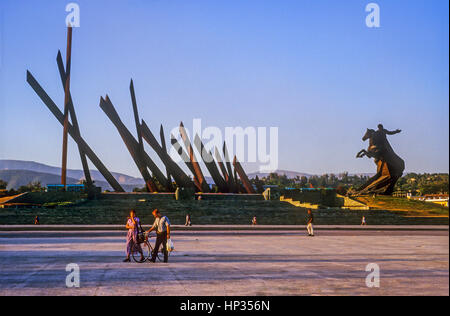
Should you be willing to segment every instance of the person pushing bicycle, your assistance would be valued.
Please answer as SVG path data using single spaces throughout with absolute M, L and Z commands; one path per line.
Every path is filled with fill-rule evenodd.
M 170 222 L 167 216 L 163 216 L 157 208 L 151 213 L 155 218 L 154 224 L 152 226 L 147 232 L 147 237 L 151 231 L 156 230 L 157 235 L 155 245 L 153 252 L 151 261 L 154 262 L 156 261 L 156 258 L 161 245 L 163 245 L 164 262 L 167 263 L 168 261 L 167 240 L 170 239 Z

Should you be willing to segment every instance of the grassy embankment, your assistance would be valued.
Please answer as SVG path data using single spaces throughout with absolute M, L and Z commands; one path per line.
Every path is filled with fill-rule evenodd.
M 75 195 L 68 199 L 52 196 L 47 202 L 45 194 L 37 194 L 33 202 L 38 201 L 42 204 L 48 203 L 47 207 L 14 209 L 0 209 L 0 224 L 16 225 L 33 224 L 34 216 L 39 215 L 41 224 L 124 224 L 131 208 L 135 208 L 144 225 L 154 222 L 151 212 L 154 208 L 158 208 L 171 219 L 172 224 L 184 224 L 186 214 L 190 213 L 194 225 L 208 224 L 219 225 L 231 224 L 244 225 L 250 224 L 253 216 L 257 217 L 259 225 L 304 225 L 306 221 L 306 210 L 293 206 L 286 202 L 257 200 L 225 200 L 177 201 L 170 197 L 142 195 L 110 196 L 104 195 L 98 200 L 80 200 L 80 196 Z M 377 197 L 375 202 L 368 201 L 369 205 L 377 205 L 375 210 L 354 211 L 337 209 L 321 210 L 314 210 L 316 225 L 360 225 L 361 217 L 365 216 L 369 225 L 448 224 L 448 209 L 426 203 L 406 200 L 396 200 L 395 198 Z M 65 205 L 68 200 L 74 203 Z
M 363 197 L 356 197 L 357 200 L 364 203 L 374 210 L 386 210 L 394 212 L 405 217 L 414 218 L 448 218 L 449 216 L 449 208 L 434 203 L 412 200 L 405 198 L 386 196 L 379 196 L 375 197 L 369 196 L 365 196 Z

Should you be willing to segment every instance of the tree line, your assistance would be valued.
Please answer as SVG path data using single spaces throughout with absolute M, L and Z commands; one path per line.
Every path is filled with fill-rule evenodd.
M 21 186 L 17 189 L 13 189 L 7 190 L 8 184 L 7 182 L 0 179 L 0 190 L 5 190 L 5 194 L 8 195 L 15 195 L 27 192 L 42 192 L 46 190 L 46 188 L 42 185 L 40 181 L 37 181 L 31 182 L 26 185 Z
M 364 175 L 350 175 L 346 172 L 339 174 L 332 174 L 316 175 L 308 177 L 304 176 L 298 176 L 294 178 L 289 178 L 285 175 L 280 175 L 276 173 L 270 173 L 267 177 L 251 179 L 253 184 L 274 185 L 283 188 L 287 187 L 294 188 L 332 188 L 336 189 L 338 193 L 344 195 L 348 192 L 357 190 L 370 179 L 370 176 Z M 414 195 L 435 194 L 448 194 L 449 190 L 449 175 L 445 173 L 424 174 L 408 173 L 398 180 L 394 191 L 410 193 Z
M 347 192 L 356 190 L 369 180 L 370 177 L 366 175 L 350 175 L 346 172 L 339 174 L 333 174 L 315 175 L 307 177 L 305 176 L 298 176 L 294 178 L 289 178 L 285 175 L 280 175 L 276 173 L 271 173 L 266 177 L 250 179 L 251 183 L 260 188 L 265 185 L 274 185 L 283 188 L 289 187 L 292 188 L 335 188 L 339 194 L 345 195 Z M 435 194 L 448 194 L 449 190 L 449 174 L 445 173 L 435 173 L 431 174 L 427 173 L 422 174 L 414 173 L 408 173 L 398 180 L 394 191 L 410 193 L 414 195 Z M 13 195 L 28 192 L 41 192 L 46 190 L 39 181 L 31 182 L 27 185 L 21 186 L 16 190 L 13 189 L 7 190 L 8 183 L 0 179 L 0 190 L 3 190 L 8 195 Z M 137 189 L 136 187 L 135 192 L 144 191 L 145 189 Z M 154 179 L 157 182 L 163 191 L 163 187 Z
M 414 195 L 437 194 L 448 194 L 449 190 L 449 174 L 443 173 L 437 173 L 431 174 L 427 173 L 421 174 L 414 173 L 410 173 L 400 178 L 396 185 L 397 191 L 410 192 Z

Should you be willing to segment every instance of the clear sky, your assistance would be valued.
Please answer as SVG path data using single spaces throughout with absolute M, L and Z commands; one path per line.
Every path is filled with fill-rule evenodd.
M 125 123 L 134 134 L 135 130 L 128 87 L 130 79 L 134 79 L 140 113 L 157 135 L 162 122 L 168 131 L 183 120 L 189 128 L 194 118 L 201 118 L 204 126 L 279 126 L 279 168 L 310 173 L 374 172 L 374 164 L 369 159 L 355 160 L 356 153 L 368 145 L 360 140 L 367 127 L 374 128 L 381 122 L 388 129 L 402 129 L 403 133 L 390 137 L 391 145 L 406 162 L 406 170 L 418 172 L 449 172 L 449 4 L 447 0 L 401 0 L 377 1 L 381 10 L 381 28 L 369 29 L 365 24 L 367 0 L 318 0 L 314 1 L 236 0 L 219 1 L 181 0 L 131 0 L 127 1 L 79 0 L 82 27 L 74 29 L 71 88 L 83 136 L 110 170 L 138 176 L 138 171 L 114 127 L 99 107 L 99 97 L 108 93 Z M 56 65 L 57 50 L 61 49 L 64 56 L 66 43 L 65 6 L 72 1 L 54 0 L 0 0 L 0 159 L 31 160 L 57 166 L 61 164 L 62 128 L 26 82 L 28 68 L 61 109 L 64 97 Z M 82 168 L 75 144 L 70 141 L 68 168 Z M 248 171 L 256 171 L 256 166 L 247 166 Z

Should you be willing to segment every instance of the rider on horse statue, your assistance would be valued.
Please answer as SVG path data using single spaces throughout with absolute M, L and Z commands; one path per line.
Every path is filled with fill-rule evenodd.
M 396 181 L 402 176 L 405 166 L 404 162 L 394 151 L 388 141 L 386 135 L 392 135 L 400 133 L 401 130 L 390 131 L 385 129 L 382 124 L 378 124 L 378 130 L 368 129 L 362 139 L 364 141 L 369 140 L 369 146 L 367 150 L 362 150 L 357 154 L 357 158 L 362 158 L 366 156 L 369 158 L 373 158 L 377 166 L 377 174 L 368 181 L 358 190 L 358 194 L 379 194 L 388 195 L 392 194 Z

